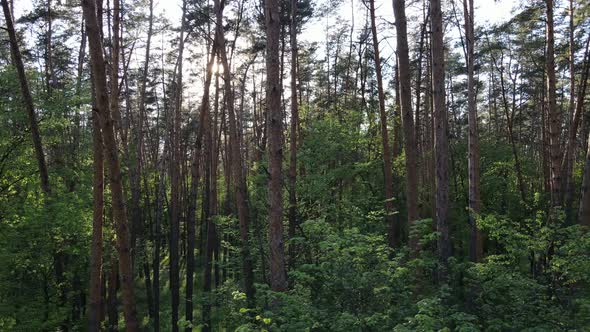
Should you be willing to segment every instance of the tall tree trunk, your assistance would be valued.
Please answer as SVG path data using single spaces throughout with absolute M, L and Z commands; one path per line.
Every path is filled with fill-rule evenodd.
M 93 114 L 92 118 L 93 130 L 93 209 L 92 240 L 90 260 L 90 278 L 89 297 L 88 330 L 92 332 L 97 332 L 101 330 L 101 288 L 103 241 L 102 230 L 103 232 L 103 221 L 104 199 L 103 195 L 104 189 L 104 169 L 103 144 L 102 135 L 98 118 L 98 112 L 95 108 L 96 104 L 93 100 Z
M 119 256 L 119 267 L 121 279 L 123 304 L 127 331 L 135 331 L 139 329 L 135 304 L 133 285 L 133 276 L 129 243 L 129 233 L 127 221 L 125 202 L 122 185 L 122 178 L 112 118 L 110 112 L 109 100 L 107 90 L 105 64 L 102 51 L 102 42 L 96 14 L 96 0 L 82 0 L 82 6 L 87 28 L 93 79 L 96 95 L 97 113 L 101 126 L 107 156 L 112 202 L 112 207 L 117 237 L 117 248 Z
M 277 0 L 265 0 L 266 38 L 267 36 L 266 54 L 267 83 L 266 87 L 269 141 L 268 140 L 269 167 L 270 177 L 268 191 L 270 203 L 269 217 L 270 265 L 270 277 L 272 291 L 285 291 L 287 287 L 287 279 L 285 265 L 282 218 L 283 214 L 282 171 L 283 148 L 282 125 L 281 96 L 280 76 L 279 49 L 280 28 L 279 5 Z
M 475 43 L 474 34 L 474 9 L 473 0 L 464 1 L 465 34 L 466 44 L 466 57 L 468 77 L 468 124 L 469 128 L 468 145 L 468 173 L 469 183 L 468 196 L 469 220 L 471 228 L 469 254 L 471 261 L 476 262 L 480 262 L 483 255 L 483 251 L 481 233 L 477 226 L 476 220 L 476 216 L 480 211 L 481 200 L 480 197 L 480 160 L 477 108 L 476 99 L 476 86 L 474 68 L 474 47 Z
M 288 231 L 289 239 L 289 267 L 293 268 L 296 256 L 296 250 L 295 245 L 290 241 L 294 238 L 298 222 L 297 215 L 297 197 L 296 193 L 297 175 L 297 145 L 299 122 L 298 97 L 297 88 L 297 66 L 298 56 L 297 33 L 297 0 L 291 0 L 291 18 L 290 35 L 291 57 L 291 112 L 290 137 L 290 150 L 289 173 L 289 227 Z
M 213 141 L 213 120 L 210 114 L 205 114 L 204 120 L 201 124 L 203 131 L 203 137 L 205 141 L 204 158 L 204 166 L 205 172 L 203 194 L 203 220 L 205 227 L 205 244 L 203 270 L 203 293 L 205 297 L 202 309 L 202 319 L 204 324 L 203 331 L 207 332 L 212 330 L 211 321 L 211 299 L 212 279 L 213 257 L 215 242 L 215 226 L 212 220 L 214 213 L 214 202 L 215 200 L 213 187 L 216 180 L 213 169 L 213 156 L 214 152 Z M 217 71 L 215 74 L 215 87 L 214 110 L 218 110 L 219 96 L 219 75 Z
M 180 218 L 181 213 L 180 196 L 181 189 L 180 158 L 180 114 L 182 106 L 182 85 L 184 41 L 184 31 L 186 23 L 186 1 L 183 1 L 182 18 L 179 39 L 178 60 L 174 92 L 174 99 L 170 121 L 171 148 L 170 153 L 171 160 L 170 167 L 171 195 L 170 204 L 170 268 L 170 286 L 172 305 L 171 324 L 173 332 L 178 332 L 180 293 L 179 258 Z
M 553 7 L 553 0 L 546 0 L 546 63 L 547 79 L 546 83 L 549 127 L 550 161 L 551 183 L 550 181 L 551 195 L 551 206 L 556 207 L 561 205 L 561 146 L 560 142 L 561 122 L 561 117 L 560 110 L 556 104 L 556 80 L 554 50 L 554 30 Z
M 578 220 L 581 225 L 588 227 L 590 227 L 590 134 L 588 137 L 588 148 L 586 152 L 585 164 L 583 173 L 583 177 L 581 189 L 581 195 L 578 213 Z
M 565 178 L 565 204 L 567 217 L 570 217 L 572 206 L 574 185 L 573 176 L 573 170 L 576 154 L 577 139 L 576 138 L 579 125 L 582 118 L 584 99 L 586 94 L 588 79 L 590 72 L 590 59 L 589 57 L 590 35 L 586 42 L 583 66 L 583 70 L 579 84 L 577 96 L 570 95 L 570 98 L 574 98 L 577 99 L 573 102 L 574 106 L 566 149 L 566 150 L 562 164 L 562 173 Z M 572 72 L 571 76 L 574 76 L 574 72 Z M 574 79 L 570 84 L 574 84 Z M 570 60 L 573 61 L 573 56 Z
M 160 261 L 162 237 L 162 230 L 161 225 L 163 218 L 163 203 L 165 195 L 165 169 L 164 158 L 162 158 L 157 166 L 158 172 L 156 191 L 156 212 L 154 230 L 154 250 L 152 267 L 153 269 L 153 282 L 154 312 L 154 332 L 158 332 L 160 329 Z M 165 144 L 163 155 L 167 154 L 167 144 Z
M 48 96 L 52 96 L 53 85 L 54 87 L 55 81 L 52 54 L 53 25 L 53 21 L 52 16 L 53 16 L 52 7 L 52 0 L 47 0 L 47 29 L 45 39 L 45 69 L 46 91 Z
M 385 207 L 386 219 L 389 229 L 388 240 L 391 247 L 399 246 L 399 233 L 397 235 L 398 225 L 395 225 L 395 216 L 393 184 L 393 175 L 392 152 L 390 145 L 387 124 L 387 117 L 385 107 L 385 98 L 382 79 L 381 64 L 377 31 L 376 27 L 375 10 L 375 0 L 369 0 L 369 10 L 374 51 L 374 58 L 377 81 L 379 104 L 380 124 L 383 152 L 383 165 L 385 193 Z
M 393 5 L 397 34 L 397 52 L 399 64 L 398 67 L 399 77 L 401 112 L 402 112 L 406 162 L 406 190 L 407 210 L 408 226 L 412 227 L 415 221 L 419 219 L 417 206 L 418 200 L 417 156 L 416 145 L 415 130 L 412 111 L 411 76 L 407 35 L 407 21 L 405 11 L 405 0 L 394 0 Z M 419 249 L 418 239 L 414 236 L 410 235 L 410 248 L 415 254 Z
M 430 11 L 432 26 L 431 56 L 432 60 L 432 87 L 433 109 L 435 132 L 434 148 L 435 152 L 436 196 L 436 220 L 438 236 L 437 244 L 439 257 L 443 266 L 439 271 L 441 279 L 445 280 L 447 276 L 446 266 L 451 253 L 451 246 L 448 215 L 449 215 L 449 193 L 448 162 L 449 150 L 447 134 L 448 130 L 447 110 L 445 104 L 445 82 L 443 28 L 441 5 L 441 0 L 430 0 Z
M 118 282 L 118 276 L 119 276 L 116 257 L 112 254 L 110 260 L 110 269 L 108 273 L 108 289 L 106 305 L 108 313 L 108 331 L 113 332 L 119 331 L 119 325 L 118 302 L 117 298 Z
M 12 60 L 17 72 L 17 76 L 21 87 L 22 101 L 27 112 L 33 143 L 35 153 L 39 170 L 42 191 L 47 195 L 51 193 L 48 174 L 42 142 L 38 125 L 32 97 L 29 87 L 21 54 L 19 48 L 13 23 L 13 19 L 11 13 L 7 0 L 1 0 L 3 10 L 5 19 L 6 29 L 8 33 Z
M 200 178 L 200 171 L 199 161 L 201 156 L 204 134 L 209 121 L 209 94 L 214 62 L 217 51 L 217 44 L 213 42 L 206 70 L 206 75 L 203 94 L 200 108 L 199 123 L 196 142 L 192 157 L 191 168 L 191 183 L 189 201 L 189 207 L 187 221 L 187 235 L 188 239 L 187 244 L 187 300 L 186 307 L 192 309 L 192 303 L 188 304 L 190 292 L 191 296 L 190 300 L 192 301 L 192 292 L 194 272 L 194 266 L 195 230 L 196 208 L 198 187 Z M 207 321 L 208 311 L 206 307 L 209 304 L 203 304 L 203 321 L 206 323 L 202 330 L 207 331 L 210 327 Z M 192 320 L 192 313 L 189 315 L 187 308 L 187 320 Z M 203 198 L 203 203 L 206 203 L 205 198 Z
M 242 265 L 245 291 L 249 308 L 253 307 L 255 293 L 252 257 L 250 256 L 249 243 L 249 221 L 250 211 L 248 203 L 248 196 L 246 179 L 243 170 L 244 161 L 241 155 L 239 142 L 237 118 L 234 107 L 234 93 L 231 82 L 231 74 L 224 43 L 223 28 L 222 21 L 224 4 L 224 0 L 215 0 L 219 3 L 217 13 L 216 35 L 215 39 L 219 49 L 218 51 L 223 68 L 223 76 L 226 84 L 224 84 L 224 98 L 228 116 L 229 123 L 230 149 L 232 164 L 232 174 L 236 189 L 235 197 L 240 229 Z M 278 70 L 277 75 L 275 82 L 278 82 Z M 278 99 L 280 107 L 280 95 Z M 277 125 L 281 126 L 280 121 Z
M 141 81 L 139 89 L 138 112 L 134 141 L 135 145 L 135 163 L 134 168 L 130 169 L 130 179 L 132 211 L 131 214 L 132 219 L 131 228 L 131 246 L 134 247 L 139 233 L 142 232 L 143 225 L 142 220 L 142 212 L 140 204 L 141 196 L 141 179 L 143 151 L 143 123 L 146 112 L 146 93 L 149 70 L 151 43 L 151 39 L 153 31 L 153 0 L 149 0 L 149 12 L 147 38 L 145 48 L 145 56 L 142 71 Z M 141 247 L 146 247 L 143 243 Z

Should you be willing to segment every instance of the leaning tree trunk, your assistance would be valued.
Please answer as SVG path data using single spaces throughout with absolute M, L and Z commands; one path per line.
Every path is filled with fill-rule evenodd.
M 17 72 L 18 79 L 20 84 L 23 103 L 27 112 L 33 143 L 35 153 L 38 165 L 42 191 L 46 194 L 50 194 L 50 187 L 48 173 L 39 128 L 37 122 L 33 101 L 26 76 L 22 57 L 19 48 L 13 23 L 12 15 L 7 0 L 2 0 L 1 2 L 5 18 L 6 29 L 8 33 L 12 60 Z
M 102 131 L 109 171 L 113 215 L 117 237 L 117 248 L 119 256 L 119 265 L 124 312 L 127 331 L 139 331 L 133 287 L 133 276 L 129 243 L 129 233 L 126 214 L 125 199 L 123 194 L 122 177 L 119 161 L 118 151 L 110 109 L 107 86 L 105 62 L 102 51 L 102 42 L 96 12 L 96 0 L 82 0 L 82 7 L 87 27 L 92 74 L 95 90 L 97 109 L 96 115 L 99 119 Z
M 565 155 L 562 164 L 562 172 L 565 184 L 565 199 L 566 215 L 568 216 L 573 213 L 571 211 L 572 206 L 574 185 L 573 176 L 573 170 L 576 153 L 577 140 L 576 138 L 579 125 L 582 119 L 584 100 L 586 94 L 589 72 L 590 74 L 590 59 L 589 57 L 590 35 L 586 42 L 583 65 L 583 70 L 576 99 L 569 132 Z M 572 76 L 574 75 L 572 71 Z M 574 96 L 569 97 L 574 98 Z

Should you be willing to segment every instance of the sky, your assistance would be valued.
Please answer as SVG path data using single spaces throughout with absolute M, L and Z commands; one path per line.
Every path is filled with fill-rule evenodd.
M 362 28 L 365 12 L 361 0 L 339 0 L 341 4 L 338 9 L 327 17 L 317 17 L 311 20 L 303 27 L 301 35 L 298 37 L 300 42 L 316 42 L 319 47 L 316 54 L 321 55 L 325 54 L 323 47 L 326 43 L 326 28 L 331 29 L 336 21 L 340 23 L 346 22 L 350 24 L 353 13 L 352 8 L 354 7 L 355 30 L 357 34 Z M 475 25 L 483 25 L 500 23 L 505 21 L 512 16 L 513 7 L 518 4 L 518 0 L 474 0 L 475 12 Z M 395 50 L 395 28 L 386 26 L 387 22 L 394 23 L 394 17 L 391 0 L 375 0 L 377 23 L 380 27 L 380 49 L 382 58 L 389 59 Z M 164 13 L 173 22 L 180 22 L 182 0 L 155 0 L 156 12 Z M 406 0 L 407 14 L 409 21 L 409 30 L 420 22 L 411 22 L 412 14 L 422 10 L 422 0 Z M 448 31 L 451 38 L 459 38 L 458 31 L 454 28 Z M 332 0 L 313 0 L 316 4 L 316 10 L 323 2 Z M 450 0 L 443 0 L 443 6 Z M 460 0 L 454 0 L 461 4 Z
M 316 53 L 316 60 L 325 58 L 326 31 L 333 32 L 335 24 L 350 23 L 352 18 L 354 7 L 355 34 L 363 28 L 365 16 L 365 9 L 360 0 L 313 0 L 316 8 L 316 14 L 320 12 L 321 3 L 339 1 L 340 5 L 331 13 L 322 17 L 315 17 L 305 24 L 299 37 L 300 43 L 307 43 L 316 42 L 318 46 Z M 396 43 L 395 38 L 394 18 L 391 0 L 375 0 L 376 15 L 379 28 L 380 48 L 384 69 L 391 66 Z M 512 9 L 520 2 L 516 0 L 474 0 L 475 12 L 475 22 L 476 26 L 503 22 L 512 16 Z M 179 26 L 181 21 L 182 7 L 182 0 L 154 0 L 154 10 L 156 15 L 161 14 L 167 17 L 172 24 Z M 422 0 L 406 0 L 409 33 L 421 23 L 412 17 L 418 16 L 421 20 Z M 33 0 L 17 0 L 15 8 L 15 17 L 18 18 L 33 8 Z M 459 39 L 457 28 L 452 26 L 447 29 L 447 38 Z M 200 91 L 200 83 L 188 84 L 193 92 Z M 202 70 L 200 66 L 187 66 L 195 71 Z M 461 15 L 461 0 L 456 0 L 459 4 L 459 15 Z M 187 96 L 199 95 L 192 93 L 186 93 Z M 451 0 L 443 0 L 443 6 Z M 260 1 L 258 0 L 246 0 L 250 1 Z M 138 56 L 136 51 L 134 56 Z
M 504 21 L 511 16 L 512 9 L 518 2 L 514 0 L 474 0 L 475 12 L 475 23 L 478 24 L 498 23 Z M 322 43 L 325 39 L 326 18 L 316 18 L 308 23 L 304 28 L 301 37 L 302 41 Z M 181 14 L 182 0 L 155 0 L 156 12 L 166 13 L 166 15 L 172 22 L 176 21 L 180 22 Z M 391 0 L 375 0 L 377 19 L 394 22 L 394 18 Z M 352 1 L 342 0 L 342 4 L 336 12 L 332 14 L 328 21 L 336 19 L 350 21 L 352 14 Z M 360 0 L 352 0 L 354 3 L 356 24 L 358 27 L 360 19 L 364 16 L 364 12 L 361 7 Z M 410 11 L 421 5 L 421 1 L 417 1 L 407 0 L 408 9 L 408 16 L 411 14 Z M 325 0 L 315 0 L 319 3 Z M 416 2 L 418 3 L 413 5 L 408 5 Z M 443 0 L 443 4 L 448 1 Z
M 327 17 L 315 18 L 309 21 L 304 27 L 299 39 L 303 42 L 316 42 L 320 45 L 325 44 L 326 32 L 326 27 L 330 28 L 337 19 L 340 24 L 345 21 L 350 23 L 352 15 L 352 8 L 355 7 L 355 31 L 361 29 L 361 19 L 364 19 L 364 10 L 360 0 L 340 0 L 342 3 L 336 11 Z M 517 4 L 517 0 L 474 0 L 475 12 L 475 25 L 498 23 L 504 21 L 511 16 L 512 8 Z M 181 22 L 181 16 L 182 0 L 154 0 L 155 14 L 162 13 L 172 22 Z M 386 22 L 394 22 L 391 0 L 375 0 L 377 20 L 382 25 Z M 393 52 L 395 43 L 395 29 L 392 27 L 383 31 L 380 48 L 385 59 Z M 16 2 L 15 13 L 16 18 L 33 9 L 33 0 L 21 0 Z M 407 13 L 409 20 L 414 12 L 420 10 L 422 1 L 418 0 L 406 0 Z M 313 0 L 318 4 L 328 0 Z M 410 19 L 409 27 L 411 30 L 413 23 Z M 443 0 L 443 6 L 449 0 Z

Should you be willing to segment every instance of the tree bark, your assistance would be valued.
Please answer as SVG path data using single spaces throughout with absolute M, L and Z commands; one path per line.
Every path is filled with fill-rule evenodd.
M 475 43 L 474 30 L 474 9 L 473 0 L 464 1 L 465 32 L 466 46 L 466 57 L 468 77 L 468 125 L 469 129 L 468 144 L 468 196 L 469 220 L 471 228 L 469 251 L 470 260 L 474 262 L 480 262 L 483 255 L 483 251 L 481 233 L 477 226 L 476 217 L 480 210 L 481 201 L 480 196 L 480 158 L 477 109 L 476 98 L 476 86 L 474 68 L 474 47 Z
M 546 0 L 546 64 L 547 78 L 546 82 L 549 128 L 550 171 L 551 177 L 550 187 L 551 191 L 551 203 L 552 207 L 557 207 L 561 205 L 561 144 L 560 140 L 561 126 L 561 117 L 560 110 L 556 104 L 556 79 L 554 49 L 554 29 L 553 6 L 553 0 Z
M 174 99 L 170 121 L 170 133 L 171 137 L 170 142 L 170 174 L 171 188 L 170 211 L 170 272 L 170 286 L 172 305 L 171 324 L 173 332 L 178 332 L 180 293 L 179 257 L 180 219 L 181 212 L 180 197 L 181 188 L 180 159 L 180 125 L 181 118 L 180 114 L 182 105 L 182 85 L 184 41 L 184 31 L 186 23 L 186 1 L 183 1 L 182 14 L 182 20 L 179 38 L 178 61 L 174 85 Z
M 267 39 L 266 50 L 266 61 L 267 79 L 266 90 L 269 138 L 268 143 L 269 165 L 270 178 L 268 189 L 270 204 L 269 216 L 270 264 L 270 278 L 272 291 L 285 291 L 287 287 L 287 279 L 285 265 L 282 218 L 283 214 L 282 172 L 283 146 L 281 100 L 280 71 L 279 48 L 280 28 L 279 5 L 277 0 L 265 0 L 265 7 L 266 35 Z
M 432 26 L 432 39 L 431 43 L 432 47 L 431 53 L 432 61 L 432 85 L 433 109 L 435 132 L 434 148 L 435 152 L 436 196 L 436 221 L 438 236 L 437 244 L 439 258 L 443 266 L 439 271 L 441 279 L 444 281 L 447 277 L 447 264 L 448 259 L 451 255 L 451 246 L 448 215 L 449 213 L 449 193 L 448 162 L 449 150 L 447 134 L 448 130 L 447 110 L 445 104 L 445 82 L 443 28 L 441 5 L 441 0 L 430 0 L 430 11 Z
M 32 137 L 33 145 L 38 165 L 42 191 L 47 195 L 51 193 L 48 174 L 42 142 L 38 125 L 33 101 L 26 75 L 24 66 L 17 40 L 11 13 L 7 0 L 1 0 L 3 10 L 5 19 L 6 29 L 8 33 L 12 60 L 17 72 L 17 76 L 21 87 L 22 101 L 27 112 Z
M 586 152 L 585 164 L 584 168 L 582 184 L 581 189 L 581 195 L 579 208 L 578 215 L 578 220 L 581 225 L 586 227 L 590 227 L 590 134 L 588 137 L 588 148 Z
M 88 330 L 92 332 L 96 332 L 100 331 L 101 323 L 101 289 L 102 283 L 101 279 L 102 273 L 102 268 L 103 238 L 102 233 L 103 229 L 104 191 L 104 167 L 103 144 L 102 135 L 98 118 L 98 113 L 95 102 L 93 102 L 93 114 L 92 118 L 93 130 L 93 209 L 92 240 L 90 259 L 90 278 L 89 297 Z
M 573 178 L 573 170 L 576 154 L 577 139 L 576 138 L 579 125 L 582 118 L 584 99 L 586 94 L 588 79 L 590 72 L 590 62 L 589 55 L 590 37 L 587 38 L 584 56 L 583 69 L 579 86 L 577 97 L 570 95 L 570 98 L 575 98 L 574 107 L 565 154 L 562 164 L 562 173 L 565 178 L 565 199 L 566 215 L 571 214 L 571 210 L 573 198 L 574 183 Z M 573 79 L 571 84 L 575 84 Z M 574 72 L 572 71 L 572 76 L 574 76 Z M 573 61 L 573 56 L 570 60 Z
M 296 256 L 296 250 L 295 246 L 291 241 L 294 237 L 298 223 L 297 214 L 297 194 L 296 190 L 297 180 L 297 154 L 299 119 L 297 84 L 297 66 L 298 56 L 297 33 L 297 0 L 291 0 L 291 18 L 290 35 L 291 57 L 291 80 L 290 84 L 291 92 L 291 112 L 290 135 L 290 146 L 289 177 L 289 227 L 288 231 L 289 239 L 289 267 L 293 268 Z
M 133 277 L 129 244 L 129 233 L 127 221 L 125 202 L 122 185 L 122 178 L 112 118 L 110 112 L 109 100 L 107 90 L 105 64 L 102 51 L 102 42 L 96 14 L 96 0 L 82 0 L 82 6 L 87 29 L 93 80 L 96 94 L 97 114 L 100 122 L 107 156 L 112 202 L 112 207 L 117 237 L 117 248 L 119 256 L 119 266 L 122 289 L 122 295 L 126 326 L 126 331 L 135 331 L 139 329 L 135 304 L 133 285 Z
M 223 76 L 226 83 L 224 86 L 224 98 L 228 116 L 229 124 L 230 150 L 232 174 L 236 189 L 235 197 L 240 229 L 242 265 L 245 291 L 249 308 L 253 307 L 255 294 L 253 268 L 252 257 L 250 256 L 249 243 L 249 227 L 250 209 L 248 203 L 248 192 L 245 174 L 242 170 L 244 163 L 240 150 L 237 119 L 234 104 L 234 93 L 231 82 L 231 74 L 224 43 L 223 27 L 222 22 L 224 4 L 224 0 L 215 0 L 219 3 L 219 10 L 217 11 L 216 38 L 220 58 L 223 68 Z M 278 82 L 278 74 L 275 81 Z
M 385 107 L 385 98 L 381 68 L 381 63 L 378 38 L 376 26 L 375 11 L 374 0 L 369 0 L 369 10 L 374 51 L 374 57 L 378 91 L 379 104 L 380 124 L 383 152 L 383 163 L 385 194 L 385 205 L 386 221 L 389 227 L 388 241 L 391 247 L 395 247 L 399 245 L 399 235 L 397 231 L 399 228 L 395 223 L 395 218 L 394 214 L 396 213 L 394 206 L 392 152 L 390 145 L 387 124 L 387 117 Z
M 400 98 L 404 136 L 406 169 L 406 185 L 407 217 L 409 229 L 413 226 L 414 222 L 419 219 L 417 205 L 418 201 L 417 154 L 414 122 L 412 113 L 411 76 L 407 35 L 407 21 L 405 11 L 405 0 L 393 0 L 393 5 L 397 34 L 397 52 L 399 64 L 398 66 L 400 90 Z M 418 238 L 410 233 L 409 242 L 411 250 L 415 253 L 419 250 Z

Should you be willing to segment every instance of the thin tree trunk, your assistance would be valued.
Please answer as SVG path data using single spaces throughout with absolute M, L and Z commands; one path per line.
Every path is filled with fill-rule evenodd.
M 108 275 L 108 284 L 107 303 L 106 303 L 108 314 L 108 330 L 112 332 L 119 332 L 118 320 L 119 322 L 118 305 L 117 295 L 118 283 L 118 272 L 117 259 L 112 255 L 110 262 L 110 269 Z
M 290 136 L 290 150 L 289 173 L 289 227 L 288 231 L 289 239 L 289 267 L 293 269 L 296 256 L 296 250 L 295 246 L 291 241 L 295 236 L 296 229 L 298 224 L 297 213 L 297 196 L 296 192 L 297 178 L 297 145 L 299 121 L 298 99 L 297 86 L 297 62 L 298 56 L 297 33 L 297 0 L 291 0 L 291 24 L 290 29 L 291 63 L 291 113 Z
M 151 39 L 153 31 L 153 0 L 149 0 L 149 8 L 148 29 L 145 50 L 145 55 L 139 92 L 137 123 L 137 127 L 135 131 L 135 167 L 130 170 L 130 182 L 132 199 L 131 200 L 132 204 L 131 245 L 133 249 L 138 236 L 142 229 L 142 212 L 140 204 L 141 196 L 141 179 L 143 151 L 143 123 L 146 112 L 146 93 L 149 70 Z
M 135 331 L 139 329 L 135 304 L 133 285 L 133 276 L 129 243 L 129 233 L 122 184 L 122 178 L 115 135 L 111 116 L 107 91 L 105 64 L 102 51 L 102 42 L 96 14 L 96 0 L 83 0 L 82 5 L 87 27 L 92 71 L 96 94 L 97 112 L 100 122 L 107 156 L 112 202 L 112 207 L 117 237 L 117 248 L 119 256 L 119 267 L 121 279 L 123 304 L 127 331 Z
M 580 206 L 579 204 L 578 219 L 579 223 L 583 226 L 590 227 L 590 134 L 588 137 L 588 148 L 586 154 L 581 191 Z
M 578 128 L 582 117 L 584 100 L 586 94 L 589 72 L 590 74 L 590 62 L 589 55 L 590 37 L 587 38 L 584 56 L 583 69 L 579 86 L 577 97 L 570 95 L 570 98 L 577 98 L 573 103 L 574 107 L 566 150 L 562 164 L 562 173 L 565 178 L 565 200 L 566 214 L 569 216 L 571 212 L 573 197 L 574 184 L 573 177 L 573 169 L 575 161 L 577 140 L 576 140 Z M 575 76 L 572 71 L 572 76 Z M 573 56 L 571 60 L 573 62 Z M 572 84 L 574 84 L 572 79 Z
M 474 68 L 474 47 L 475 43 L 474 30 L 474 9 L 473 0 L 464 1 L 465 32 L 466 46 L 466 57 L 468 77 L 468 124 L 469 128 L 468 145 L 468 171 L 469 185 L 468 196 L 469 220 L 471 228 L 469 252 L 470 259 L 474 262 L 480 262 L 483 255 L 483 251 L 481 233 L 477 226 L 476 220 L 476 216 L 480 211 L 481 200 L 480 197 L 480 161 L 478 123 L 476 97 L 476 86 Z
M 165 165 L 163 159 L 159 161 L 158 170 L 158 180 L 156 192 L 156 217 L 154 235 L 154 250 L 152 267 L 153 269 L 153 284 L 154 310 L 154 331 L 157 332 L 160 330 L 160 257 L 161 253 L 162 231 L 161 225 L 163 218 L 163 202 L 165 194 Z M 163 155 L 167 154 L 167 144 L 165 144 Z
M 376 71 L 379 103 L 380 125 L 383 150 L 383 163 L 385 194 L 385 205 L 386 221 L 389 227 L 389 232 L 388 237 L 390 246 L 394 247 L 399 245 L 399 235 L 396 230 L 400 228 L 395 223 L 395 216 L 393 184 L 393 175 L 392 152 L 390 145 L 387 124 L 387 117 L 385 107 L 385 98 L 382 79 L 381 64 L 377 31 L 376 27 L 375 10 L 374 0 L 369 0 L 369 10 L 374 51 L 375 71 Z
M 13 19 L 11 13 L 7 0 L 1 0 L 2 5 L 5 18 L 6 29 L 8 33 L 12 60 L 17 72 L 17 76 L 21 87 L 22 101 L 27 112 L 32 137 L 33 145 L 38 165 L 42 191 L 47 195 L 51 193 L 48 174 L 42 142 L 38 125 L 32 97 L 27 79 L 21 54 L 19 48 L 13 23 Z
M 104 167 L 103 144 L 102 135 L 98 118 L 98 112 L 95 108 L 96 104 L 93 100 L 93 114 L 92 118 L 93 130 L 93 213 L 92 242 L 90 260 L 90 278 L 89 297 L 88 330 L 92 332 L 97 332 L 101 330 L 101 292 L 102 280 L 101 282 L 102 271 L 103 235 L 102 237 L 103 225 L 103 221 L 104 199 L 103 195 L 104 189 Z
M 178 332 L 180 293 L 179 257 L 180 219 L 181 212 L 180 193 L 181 189 L 180 158 L 181 145 L 180 138 L 180 114 L 182 106 L 182 87 L 184 40 L 184 32 L 186 21 L 186 1 L 183 1 L 182 15 L 182 19 L 179 40 L 178 61 L 174 93 L 173 112 L 170 119 L 170 133 L 171 137 L 170 154 L 171 158 L 170 169 L 171 193 L 170 208 L 170 241 L 169 245 L 170 249 L 170 286 L 172 306 L 171 323 L 173 332 Z
M 406 172 L 406 187 L 407 215 L 408 225 L 411 229 L 415 221 L 419 219 L 417 206 L 418 200 L 417 156 L 416 145 L 415 130 L 412 111 L 411 78 L 408 43 L 407 38 L 407 21 L 405 11 L 405 0 L 393 0 L 393 7 L 394 10 L 397 34 L 397 52 L 399 64 L 398 67 L 399 76 L 401 113 L 402 111 L 405 150 Z M 418 238 L 414 236 L 410 235 L 410 248 L 415 254 L 419 249 Z
M 556 104 L 556 78 L 555 69 L 554 46 L 554 30 L 553 7 L 553 0 L 546 0 L 546 63 L 547 79 L 546 84 L 549 126 L 550 162 L 551 181 L 550 185 L 551 191 L 551 203 L 553 207 L 561 206 L 561 146 L 560 142 L 561 122 L 561 117 L 560 110 Z
M 249 243 L 249 220 L 250 210 L 248 204 L 248 195 L 245 174 L 242 170 L 244 163 L 240 152 L 239 143 L 237 119 L 234 107 L 234 93 L 231 82 L 231 74 L 224 43 L 222 19 L 223 15 L 224 1 L 217 0 L 219 8 L 216 13 L 216 36 L 215 40 L 218 45 L 220 58 L 223 68 L 223 75 L 226 83 L 224 86 L 224 98 L 227 109 L 229 122 L 230 148 L 232 164 L 232 174 L 236 189 L 235 197 L 240 227 L 241 251 L 244 286 L 248 304 L 248 307 L 253 307 L 255 293 L 252 257 L 250 256 Z M 279 82 L 277 76 L 275 82 Z M 279 121 L 278 126 L 282 125 Z

